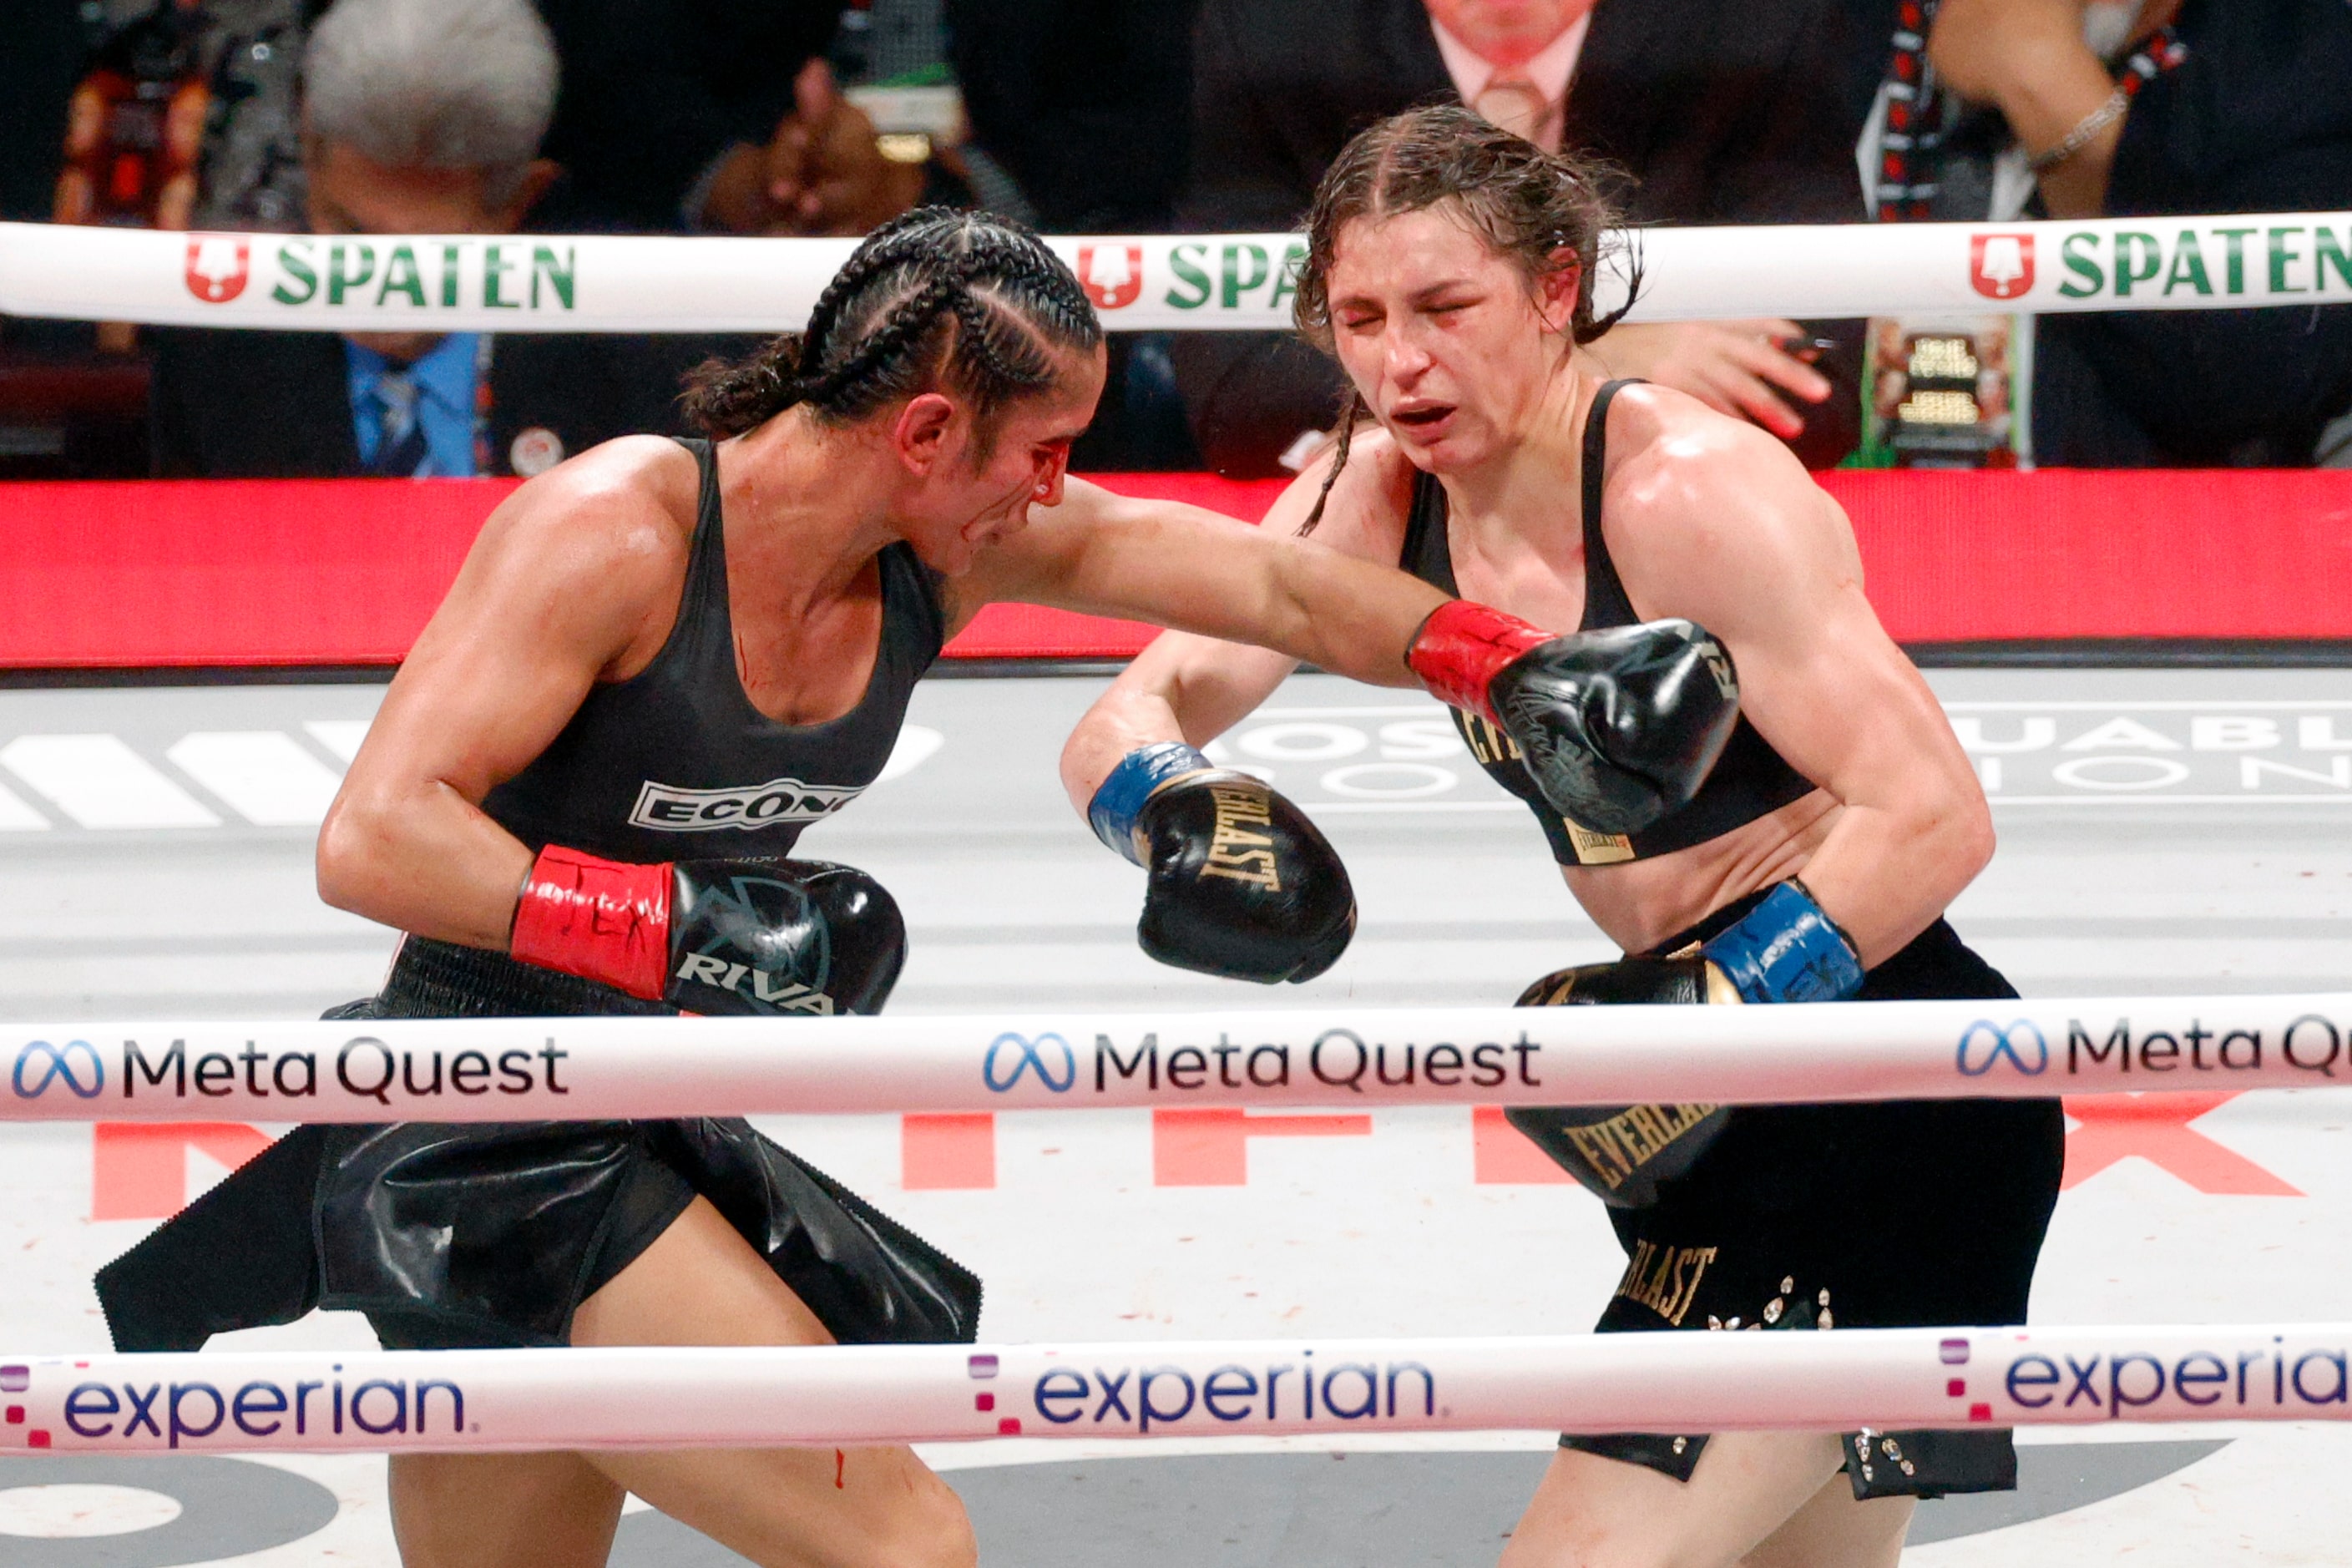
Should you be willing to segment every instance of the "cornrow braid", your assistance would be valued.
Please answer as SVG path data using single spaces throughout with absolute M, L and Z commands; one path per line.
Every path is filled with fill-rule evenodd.
M 690 377 L 685 409 L 692 422 L 714 436 L 738 435 L 803 403 L 827 422 L 849 423 L 919 392 L 943 387 L 971 399 L 986 432 L 1003 405 L 1053 386 L 1065 353 L 1090 350 L 1101 342 L 1102 328 L 1084 290 L 1069 269 L 1026 227 L 992 216 L 935 207 L 907 212 L 873 231 L 819 294 L 803 332 L 776 338 L 745 361 L 707 363 Z
M 924 221 L 932 209 L 916 209 L 889 220 L 873 230 L 823 289 L 812 308 L 803 333 L 804 355 L 813 363 L 822 357 L 846 303 L 869 287 L 880 274 L 904 262 L 906 251 L 900 237 Z

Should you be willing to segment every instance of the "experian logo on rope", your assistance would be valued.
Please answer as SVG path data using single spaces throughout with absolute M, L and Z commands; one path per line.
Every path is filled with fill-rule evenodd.
M 1404 1420 L 1439 1415 L 1436 1373 L 1420 1361 L 1316 1363 L 1312 1348 L 1290 1357 L 1254 1364 L 1223 1363 L 1198 1374 L 1180 1365 L 1056 1368 L 1035 1378 L 1030 1402 L 1036 1415 L 1054 1426 L 1130 1431 L 1140 1436 L 1172 1427 L 1236 1430 L 1249 1424 L 1380 1423 L 1399 1418 L 1401 1389 Z

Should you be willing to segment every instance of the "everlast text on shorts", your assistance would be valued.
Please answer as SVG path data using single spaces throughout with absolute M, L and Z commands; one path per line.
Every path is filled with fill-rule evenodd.
M 862 786 L 813 785 L 784 777 L 758 784 L 696 790 L 645 780 L 628 820 L 632 826 L 667 832 L 695 833 L 735 829 L 748 832 L 780 824 L 814 822 L 832 815 L 862 792 Z

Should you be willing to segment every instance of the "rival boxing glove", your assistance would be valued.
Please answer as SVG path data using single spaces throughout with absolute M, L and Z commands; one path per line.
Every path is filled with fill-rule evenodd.
M 878 1013 L 903 967 L 907 940 L 902 917 L 888 892 L 861 870 L 824 862 L 785 859 L 720 859 L 648 864 L 616 863 L 551 844 L 540 853 L 520 895 L 509 951 L 517 960 L 610 984 L 631 994 L 704 1015 L 824 1016 Z
M 1729 652 L 1688 620 L 1672 619 L 1566 636 L 1556 635 L 1476 603 L 1456 599 L 1441 605 L 1425 619 L 1408 650 L 1408 663 L 1434 696 L 1498 724 L 1519 746 L 1528 771 L 1550 804 L 1575 824 L 1596 833 L 1625 835 L 1640 832 L 1693 798 L 1732 733 L 1738 715 L 1738 688 Z
M 1865 977 L 1853 943 L 1797 880 L 1777 885 L 1743 917 L 1717 935 L 1675 957 L 1635 957 L 1561 970 L 1538 980 L 1518 997 L 1517 1005 L 1756 1004 L 1842 1000 L 1858 993 Z M 1510 1108 L 1507 1119 L 1573 1176 L 1612 1206 L 1641 1207 L 1655 1202 L 1662 1184 L 1685 1173 L 1727 1125 L 1729 1109 L 1710 1104 L 1596 1108 Z
M 1089 802 L 1088 820 L 1106 845 L 1147 869 L 1150 878 L 1137 936 L 1149 956 L 1172 966 L 1265 984 L 1308 981 L 1328 969 L 1344 952 L 1353 933 L 1356 913 L 1351 885 L 1336 853 L 1306 815 L 1265 783 L 1239 771 L 1218 768 L 1192 746 L 1164 742 L 1130 752 L 1112 771 Z

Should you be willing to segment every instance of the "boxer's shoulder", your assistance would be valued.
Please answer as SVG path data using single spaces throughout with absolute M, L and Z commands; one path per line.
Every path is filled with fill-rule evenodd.
M 674 618 L 694 539 L 698 481 L 694 456 L 672 441 L 631 437 L 599 446 L 525 483 L 494 510 L 477 539 L 447 603 L 461 613 L 469 606 L 486 606 L 504 624 L 535 624 L 562 637 L 564 626 L 582 628 L 601 650 L 624 654 L 647 639 L 656 647 Z
M 1412 510 L 1419 472 L 1387 432 L 1374 424 L 1360 426 L 1351 438 L 1347 461 L 1334 479 L 1329 476 L 1337 457 L 1336 447 L 1328 447 L 1302 470 L 1264 520 L 1265 526 L 1287 533 L 1297 532 L 1321 500 L 1323 511 L 1311 532 L 1324 545 L 1373 559 L 1393 561 Z
M 1788 482 L 1810 488 L 1811 481 L 1801 463 L 1781 441 L 1752 423 L 1723 415 L 1687 394 L 1650 382 L 1622 385 L 1609 408 L 1604 507 L 1668 508 L 1687 494 L 1716 502 L 1727 488 L 1755 489 L 1766 493 Z
M 1612 413 L 1601 521 L 1610 552 L 1638 611 L 1645 616 L 1683 615 L 1723 633 L 1728 604 L 1859 576 L 1860 563 L 1844 513 L 1780 440 L 1752 425 L 1720 415 L 1684 394 L 1646 384 L 1624 389 Z

